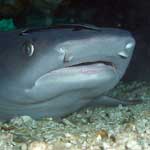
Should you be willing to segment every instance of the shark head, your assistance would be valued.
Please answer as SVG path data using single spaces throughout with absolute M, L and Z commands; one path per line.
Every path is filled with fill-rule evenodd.
M 0 64 L 1 68 L 0 73 L 2 89 L 1 95 L 7 99 L 9 99 L 6 91 L 9 91 L 9 95 L 14 102 L 24 104 L 37 103 L 47 99 L 51 99 L 66 92 L 88 88 L 97 88 L 101 84 L 105 84 L 102 80 L 106 80 L 105 76 L 108 76 L 110 86 L 109 89 L 116 85 L 125 73 L 131 58 L 135 45 L 135 40 L 129 32 L 124 30 L 111 28 L 101 28 L 83 25 L 65 25 L 63 26 L 58 26 L 46 28 L 36 28 L 20 31 L 14 31 L 6 33 L 3 33 L 3 39 L 1 39 L 1 49 Z M 104 89 L 101 91 L 105 91 L 105 87 Z

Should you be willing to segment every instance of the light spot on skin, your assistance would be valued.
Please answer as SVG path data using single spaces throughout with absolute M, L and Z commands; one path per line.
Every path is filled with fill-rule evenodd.
M 34 52 L 34 48 L 33 44 L 30 44 L 29 50 L 29 54 L 27 55 L 32 56 Z
M 117 54 L 123 58 L 128 58 L 128 54 L 124 51 L 122 51 Z
M 59 54 L 59 58 L 63 61 L 64 61 L 65 55 L 65 50 L 62 48 L 58 49 L 57 51 Z
M 128 49 L 132 48 L 134 45 L 133 43 L 128 43 L 125 48 Z
M 56 50 L 59 52 L 60 56 L 60 58 L 64 63 L 69 62 L 73 59 L 73 56 L 67 56 L 66 50 L 63 48 L 58 49 L 60 50 Z

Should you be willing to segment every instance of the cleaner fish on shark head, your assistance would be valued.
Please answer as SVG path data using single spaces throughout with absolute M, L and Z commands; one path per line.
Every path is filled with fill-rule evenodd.
M 135 45 L 135 40 L 129 32 L 124 30 L 112 28 L 102 28 L 85 25 L 80 25 L 61 25 L 45 28 L 36 28 L 4 32 L 0 32 L 0 83 L 0 120 L 6 120 L 16 116 L 25 115 L 29 115 L 34 118 L 38 118 L 46 116 L 57 117 L 61 117 L 73 112 L 89 104 L 107 105 L 130 104 L 128 101 L 120 101 L 112 98 L 106 97 L 103 94 L 114 87 L 120 80 L 124 74 L 132 56 Z

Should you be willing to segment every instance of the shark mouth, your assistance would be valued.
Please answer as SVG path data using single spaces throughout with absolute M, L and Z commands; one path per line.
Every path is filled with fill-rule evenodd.
M 75 67 L 86 66 L 98 64 L 103 64 L 107 66 L 109 66 L 113 68 L 117 68 L 116 67 L 112 62 L 104 61 L 97 61 L 93 62 L 85 62 L 77 64 L 75 64 L 67 67 Z
M 69 76 L 80 74 L 86 74 L 84 73 L 93 74 L 98 74 L 104 71 L 113 70 L 115 73 L 117 69 L 117 68 L 112 62 L 106 61 L 92 61 L 90 62 L 86 61 L 88 62 L 74 63 L 76 64 L 67 65 L 61 68 L 56 69 L 51 71 L 49 71 L 45 74 L 43 76 L 51 75 L 54 76 L 60 76 L 61 73 L 61 76 L 66 76 L 64 75 L 68 76 L 71 75 Z

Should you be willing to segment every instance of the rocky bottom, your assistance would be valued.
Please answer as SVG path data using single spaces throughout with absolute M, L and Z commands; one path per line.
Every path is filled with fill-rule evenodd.
M 140 82 L 134 82 L 130 83 L 121 83 L 114 89 L 108 93 L 108 95 L 122 99 L 131 100 L 143 100 L 143 104 L 129 106 L 127 107 L 122 107 L 121 105 L 117 107 L 110 107 L 88 108 L 75 113 L 61 120 L 55 120 L 51 118 L 43 118 L 37 121 L 28 116 L 24 116 L 16 118 L 14 118 L 8 122 L 0 122 L 0 150 L 150 150 L 150 83 Z

